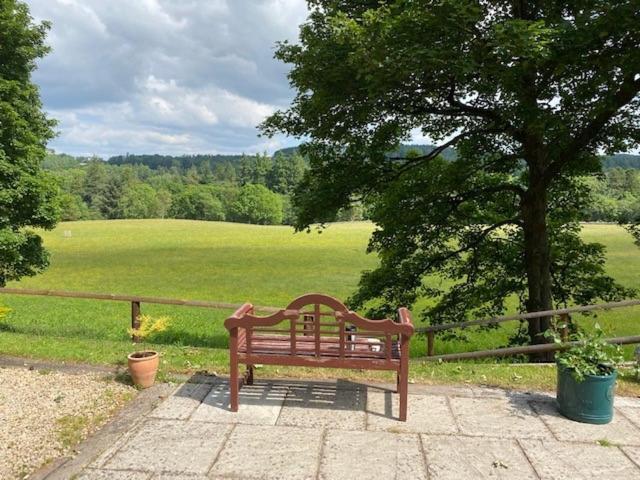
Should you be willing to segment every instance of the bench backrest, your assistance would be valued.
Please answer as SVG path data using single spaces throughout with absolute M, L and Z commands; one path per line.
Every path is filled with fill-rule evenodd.
M 239 339 L 246 342 L 247 353 L 251 353 L 252 341 L 259 338 L 262 342 L 271 338 L 281 349 L 283 337 L 288 336 L 287 351 L 282 353 L 292 355 L 303 352 L 307 354 L 312 353 L 317 357 L 328 355 L 344 358 L 357 357 L 370 357 L 390 360 L 394 356 L 394 349 L 398 348 L 398 341 L 401 335 L 410 336 L 413 332 L 413 325 L 405 323 L 397 323 L 389 319 L 379 320 L 366 319 L 351 311 L 339 300 L 323 294 L 306 294 L 292 301 L 286 308 L 266 317 L 255 317 L 251 304 L 246 304 L 225 321 L 225 327 L 230 330 L 239 328 Z

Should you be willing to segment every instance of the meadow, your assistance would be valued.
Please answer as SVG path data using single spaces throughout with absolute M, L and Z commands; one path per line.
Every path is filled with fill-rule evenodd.
M 294 233 L 290 227 L 173 220 L 113 220 L 62 223 L 53 231 L 43 233 L 45 243 L 52 255 L 50 268 L 43 274 L 11 283 L 10 287 L 85 291 L 241 303 L 248 300 L 257 305 L 284 306 L 294 297 L 307 292 L 323 292 L 344 299 L 356 288 L 361 270 L 375 268 L 378 258 L 366 254 L 367 241 L 373 227 L 365 222 L 333 224 L 321 233 Z M 127 353 L 134 350 L 126 331 L 130 320 L 130 304 L 117 302 L 3 295 L 0 302 L 12 310 L 0 324 L 0 354 L 92 363 L 123 364 Z M 163 372 L 188 372 L 205 369 L 223 372 L 227 369 L 227 335 L 222 323 L 231 311 L 142 304 L 143 313 L 168 316 L 173 320 L 170 329 L 152 340 L 154 347 L 163 352 Z M 640 252 L 626 232 L 617 226 L 589 224 L 584 227 L 584 239 L 604 243 L 608 248 L 608 270 L 625 286 L 640 287 Z M 498 367 L 492 362 L 481 362 L 470 369 L 457 364 L 435 365 L 416 361 L 414 371 L 421 380 L 437 380 L 442 377 L 498 384 L 540 377 L 537 383 L 544 386 L 552 373 L 528 372 L 522 367 Z M 503 347 L 516 322 L 496 330 L 480 332 L 469 330 L 469 342 L 437 340 L 435 353 Z M 640 323 L 640 308 L 606 312 L 597 319 L 608 333 L 614 335 L 637 334 Z M 411 344 L 412 356 L 419 357 L 425 354 L 425 339 L 418 335 Z M 593 324 L 593 317 L 577 320 L 586 325 Z M 413 309 L 417 318 L 422 304 Z

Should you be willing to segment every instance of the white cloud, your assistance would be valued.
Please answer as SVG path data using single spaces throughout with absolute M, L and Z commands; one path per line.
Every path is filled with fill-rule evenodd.
M 270 140 L 257 137 L 256 125 L 277 108 L 285 107 L 292 97 L 286 77 L 288 67 L 273 59 L 275 41 L 284 39 L 295 40 L 299 24 L 305 20 L 307 13 L 305 0 L 27 0 L 35 18 L 51 20 L 53 25 L 49 40 L 54 52 L 41 61 L 34 78 L 40 85 L 45 106 L 53 117 L 60 119 L 60 136 L 50 144 L 55 150 L 78 154 L 99 154 L 105 156 L 128 152 L 186 153 L 251 151 L 278 148 L 294 141 L 283 139 Z

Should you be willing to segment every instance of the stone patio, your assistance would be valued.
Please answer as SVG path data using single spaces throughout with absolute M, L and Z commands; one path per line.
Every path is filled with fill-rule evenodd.
M 260 381 L 241 390 L 240 410 L 236 415 L 228 410 L 228 385 L 218 378 L 196 383 L 185 383 L 94 460 L 79 475 L 80 479 L 140 480 L 145 479 L 354 479 L 358 478 L 435 479 L 497 478 L 504 479 L 640 479 L 640 399 L 618 398 L 614 422 L 603 426 L 586 425 L 567 420 L 557 413 L 552 395 L 470 387 L 451 388 L 411 385 L 409 400 L 409 417 L 407 423 L 397 421 L 397 396 L 383 386 L 365 385 L 350 382 Z

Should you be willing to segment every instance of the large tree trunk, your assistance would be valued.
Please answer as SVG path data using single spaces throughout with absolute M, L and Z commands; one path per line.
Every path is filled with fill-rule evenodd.
M 521 207 L 524 233 L 525 259 L 528 287 L 528 299 L 526 305 L 527 312 L 550 310 L 553 308 L 552 295 L 550 245 L 547 226 L 547 195 L 545 186 L 532 173 L 528 190 L 522 201 Z M 529 320 L 528 331 L 532 344 L 549 343 L 543 334 L 551 325 L 551 317 L 543 317 Z M 552 352 L 537 354 L 533 359 L 537 361 L 550 361 L 554 358 Z

